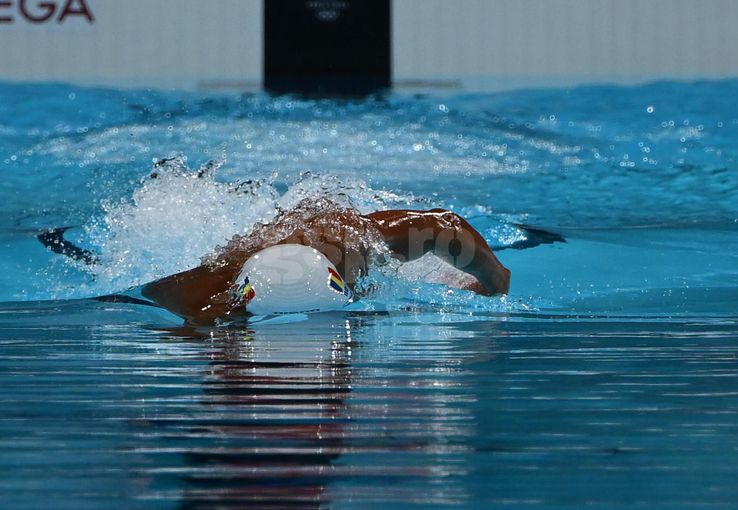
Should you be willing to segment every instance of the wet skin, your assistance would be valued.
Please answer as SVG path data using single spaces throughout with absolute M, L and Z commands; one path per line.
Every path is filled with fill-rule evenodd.
M 484 295 L 506 294 L 509 288 L 510 272 L 498 260 L 482 236 L 459 215 L 443 209 L 433 209 L 428 211 L 398 210 L 383 211 L 362 215 L 353 210 L 335 208 L 307 215 L 297 211 L 283 213 L 270 224 L 258 224 L 249 235 L 235 237 L 215 255 L 196 268 L 157 280 L 144 286 L 141 292 L 144 296 L 192 323 L 209 324 L 217 320 L 234 318 L 239 312 L 229 308 L 229 293 L 244 263 L 256 252 L 276 244 L 301 244 L 322 252 L 333 264 L 352 288 L 358 277 L 366 274 L 370 262 L 377 254 L 377 246 L 383 246 L 388 255 L 403 261 L 414 260 L 430 252 L 472 277 L 455 286 Z

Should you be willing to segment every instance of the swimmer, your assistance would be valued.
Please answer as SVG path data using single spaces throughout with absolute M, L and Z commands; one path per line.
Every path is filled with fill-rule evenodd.
M 326 289 L 333 283 L 334 290 L 349 298 L 353 295 L 357 279 L 367 273 L 373 264 L 381 263 L 383 257 L 389 256 L 404 262 L 416 259 L 430 252 L 469 276 L 456 282 L 455 286 L 487 296 L 508 293 L 510 273 L 498 260 L 482 236 L 459 215 L 443 209 L 432 209 L 427 211 L 399 210 L 381 211 L 363 215 L 352 209 L 340 207 L 327 200 L 308 201 L 304 200 L 293 210 L 281 213 L 269 224 L 257 224 L 249 235 L 235 237 L 196 268 L 157 280 L 144 286 L 140 292 L 143 296 L 192 323 L 207 324 L 253 313 L 249 308 L 249 300 L 256 293 L 243 270 L 251 264 L 255 272 L 261 270 L 256 263 L 262 255 L 269 256 L 268 267 L 277 268 L 278 276 L 280 264 L 288 271 L 297 262 L 302 263 L 299 273 L 311 273 L 312 267 L 305 266 L 303 254 L 297 249 L 282 249 L 276 256 L 271 248 L 277 246 L 300 246 L 310 248 L 325 266 Z M 305 279 L 303 293 L 317 287 Z M 300 293 L 300 286 L 293 285 L 292 293 Z M 269 289 L 278 295 L 280 289 Z M 306 278 L 311 278 L 310 274 L 300 274 Z
M 337 309 L 357 298 L 356 280 L 391 257 L 407 263 L 430 252 L 458 270 L 431 275 L 434 282 L 488 296 L 508 293 L 510 273 L 499 261 L 481 235 L 459 215 L 443 209 L 381 211 L 363 215 L 353 209 L 341 207 L 327 199 L 305 200 L 292 210 L 282 212 L 269 223 L 256 225 L 248 236 L 238 235 L 204 259 L 200 266 L 144 285 L 140 290 L 141 298 L 123 294 L 101 296 L 94 299 L 110 302 L 123 302 L 164 307 L 192 324 L 209 324 L 220 320 L 229 321 L 254 314 Z M 68 226 L 39 233 L 36 238 L 50 250 L 89 265 L 101 263 L 97 255 L 63 238 Z M 522 225 L 514 225 L 525 234 L 525 238 L 494 250 L 525 249 L 540 245 L 567 241 L 558 234 Z

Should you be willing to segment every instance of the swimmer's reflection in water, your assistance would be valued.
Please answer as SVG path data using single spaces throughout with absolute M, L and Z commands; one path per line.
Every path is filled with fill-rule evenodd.
M 405 210 L 380 211 L 364 215 L 355 210 L 341 207 L 327 199 L 302 200 L 295 209 L 281 213 L 269 224 L 257 224 L 249 235 L 237 235 L 223 247 L 207 257 L 201 266 L 146 284 L 142 290 L 142 295 L 194 324 L 210 324 L 219 320 L 230 320 L 249 313 L 248 304 L 233 300 L 234 289 L 239 285 L 238 278 L 245 263 L 265 249 L 278 245 L 302 245 L 318 250 L 335 268 L 352 290 L 358 278 L 366 274 L 372 266 L 387 257 L 410 261 L 430 253 L 465 273 L 464 278 L 453 278 L 443 283 L 486 296 L 508 293 L 510 273 L 498 260 L 484 239 L 465 219 L 450 211 L 439 209 L 425 211 Z
M 456 334 L 444 328 L 435 328 L 429 351 L 415 343 L 414 360 L 393 364 L 366 365 L 366 330 L 375 335 L 379 326 L 372 316 L 354 316 L 337 332 L 319 325 L 291 324 L 256 332 L 240 327 L 207 328 L 187 326 L 160 332 L 176 343 L 193 341 L 201 353 L 194 359 L 208 359 L 195 399 L 175 399 L 172 409 L 161 408 L 154 417 L 141 421 L 146 437 L 153 437 L 165 451 L 172 444 L 182 449 L 184 463 L 175 470 L 155 469 L 143 482 L 152 494 L 166 489 L 174 477 L 181 486 L 178 509 L 310 509 L 327 508 L 349 495 L 368 507 L 370 501 L 391 500 L 419 505 L 431 501 L 458 506 L 469 499 L 459 477 L 466 476 L 466 467 L 457 456 L 475 427 L 469 399 L 474 397 L 466 390 L 466 370 L 452 345 L 439 351 L 437 339 Z M 487 337 L 495 324 L 487 324 L 480 336 L 486 349 L 490 345 Z M 488 355 L 474 350 L 475 364 Z M 149 462 L 158 467 L 163 460 L 152 457 Z M 189 350 L 184 365 L 193 360 Z
M 256 341 L 250 332 L 218 328 L 217 338 L 202 336 L 217 345 L 207 380 L 203 385 L 202 416 L 196 418 L 197 426 L 189 431 L 198 446 L 186 453 L 187 467 L 183 473 L 184 488 L 179 508 L 186 509 L 212 508 L 274 508 L 319 509 L 329 502 L 328 483 L 333 476 L 333 463 L 344 449 L 345 424 L 349 421 L 347 400 L 351 389 L 350 336 L 331 340 L 328 349 L 324 339 L 311 339 L 306 343 L 301 329 L 282 328 L 276 341 L 281 347 L 267 350 L 264 337 Z M 188 337 L 199 339 L 197 330 L 191 329 Z M 306 344 L 314 347 L 312 351 L 305 351 Z

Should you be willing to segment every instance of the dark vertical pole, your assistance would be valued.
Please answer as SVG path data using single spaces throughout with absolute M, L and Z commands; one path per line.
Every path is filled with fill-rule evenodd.
M 390 11 L 390 0 L 264 0 L 264 86 L 268 91 L 276 93 L 300 93 L 310 95 L 365 95 L 389 87 L 391 78 Z

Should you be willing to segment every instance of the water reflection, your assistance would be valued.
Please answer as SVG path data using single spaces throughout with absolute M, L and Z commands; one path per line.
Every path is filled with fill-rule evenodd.
M 734 366 L 738 355 L 738 321 L 735 316 L 670 318 L 645 316 L 616 318 L 543 315 L 492 320 L 406 313 L 387 316 L 332 317 L 299 324 L 212 331 L 152 331 L 141 325 L 153 322 L 143 311 L 119 304 L 73 303 L 0 305 L 0 401 L 0 459 L 2 508 L 35 508 L 47 500 L 59 508 L 263 508 L 374 507 L 411 508 L 451 505 L 467 508 L 573 507 L 614 508 L 640 501 L 651 507 L 729 508 L 738 498 L 735 474 L 738 429 L 738 380 Z
M 180 508 L 201 508 L 318 508 L 328 500 L 327 482 L 334 470 L 332 465 L 344 448 L 344 428 L 349 418 L 346 400 L 351 388 L 350 355 L 350 338 L 347 334 L 318 338 L 298 327 L 282 327 L 272 329 L 265 335 L 244 329 L 226 329 L 203 332 L 182 330 L 175 332 L 191 340 L 206 341 L 207 349 L 204 353 L 211 361 L 203 382 L 200 400 L 183 423 L 161 423 L 165 429 L 176 429 L 175 438 L 187 440 L 191 445 L 183 451 L 186 467 L 178 474 L 183 486 Z
M 375 318 L 357 317 L 335 319 L 329 324 L 302 323 L 257 329 L 171 330 L 166 334 L 170 341 L 199 343 L 209 361 L 197 401 L 175 413 L 149 420 L 160 444 L 176 444 L 184 465 L 166 469 L 157 458 L 150 491 L 173 497 L 172 485 L 180 485 L 180 508 L 321 508 L 337 500 L 407 502 L 417 504 L 461 504 L 469 498 L 459 479 L 467 473 L 464 456 L 475 433 L 473 393 L 466 391 L 457 343 L 451 336 L 465 333 L 444 327 L 424 328 L 416 324 L 403 326 Z

